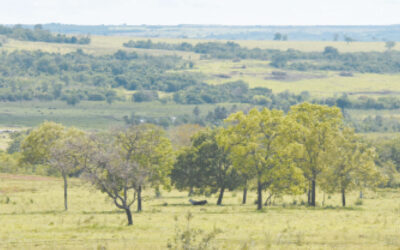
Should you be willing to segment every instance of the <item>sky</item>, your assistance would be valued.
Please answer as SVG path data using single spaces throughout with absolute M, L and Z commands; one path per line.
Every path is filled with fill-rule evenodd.
M 1 5 L 0 12 L 0 24 L 26 24 L 49 23 L 80 24 L 92 25 L 105 24 L 116 24 L 139 25 L 143 24 L 154 25 L 199 24 L 242 25 L 377 25 L 400 24 L 400 0 L 0 0 Z

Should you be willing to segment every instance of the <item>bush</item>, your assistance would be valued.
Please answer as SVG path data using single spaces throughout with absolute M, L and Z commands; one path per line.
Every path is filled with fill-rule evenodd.
M 158 95 L 157 91 L 150 91 L 140 90 L 142 91 L 138 91 L 132 95 L 132 100 L 135 102 L 150 102 L 156 100 L 158 100 Z

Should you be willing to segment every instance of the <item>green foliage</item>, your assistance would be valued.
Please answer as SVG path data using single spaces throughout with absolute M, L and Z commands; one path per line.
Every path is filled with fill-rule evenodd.
M 16 25 L 13 27 L 9 27 L 0 25 L 0 35 L 4 35 L 11 38 L 18 40 L 27 41 L 37 41 L 53 43 L 57 43 L 80 44 L 88 44 L 91 42 L 91 38 L 88 36 L 67 36 L 63 34 L 58 34 L 56 35 L 46 30 L 43 30 L 41 25 L 35 25 L 34 29 L 23 28 L 21 25 Z
M 142 171 L 143 177 L 141 181 L 136 185 L 143 186 L 149 183 L 152 187 L 157 188 L 161 185 L 167 188 L 171 185 L 168 177 L 171 171 L 174 157 L 170 140 L 165 136 L 165 132 L 160 128 L 151 124 L 140 124 L 131 126 L 122 131 L 117 133 L 115 144 L 120 149 L 122 154 L 126 157 L 127 161 L 139 165 L 136 167 Z
M 63 138 L 65 131 L 65 127 L 59 124 L 52 122 L 45 122 L 38 127 L 34 129 L 26 136 L 21 145 L 22 158 L 22 162 L 30 164 L 45 164 L 49 162 L 50 158 L 50 150 L 54 147 L 58 140 L 60 140 Z
M 178 225 L 175 226 L 175 235 L 173 239 L 168 240 L 167 248 L 177 250 L 198 250 L 217 249 L 213 241 L 215 240 L 216 236 L 223 232 L 219 229 L 215 228 L 210 233 L 206 233 L 201 230 L 197 229 L 193 229 L 190 224 L 190 223 L 194 216 L 191 212 L 188 212 L 186 216 L 185 215 L 187 224 L 184 229 L 178 227 Z M 176 223 L 177 223 L 179 218 L 175 217 Z
M 394 73 L 399 71 L 400 52 L 392 51 L 390 56 L 383 52 L 341 53 L 336 49 L 331 46 L 326 47 L 323 52 L 302 52 L 297 50 L 289 49 L 285 51 L 255 48 L 251 49 L 245 47 L 241 47 L 238 43 L 232 42 L 221 43 L 219 42 L 200 42 L 193 46 L 185 43 L 179 44 L 154 43 L 150 40 L 145 41 L 131 41 L 123 45 L 129 47 L 152 49 L 178 50 L 191 51 L 201 54 L 206 57 L 221 59 L 246 59 L 271 60 L 271 66 L 278 68 L 285 68 L 302 71 L 317 70 L 346 71 L 377 73 Z M 287 40 L 287 36 L 276 32 L 274 40 Z M 346 42 L 353 42 L 352 38 L 345 36 Z M 391 44 L 389 49 L 395 46 Z
M 261 209 L 262 199 L 261 191 L 266 189 L 280 193 L 282 192 L 295 191 L 297 186 L 301 183 L 301 173 L 294 163 L 292 157 L 292 151 L 296 149 L 296 145 L 292 145 L 292 138 L 287 136 L 286 131 L 292 130 L 292 123 L 285 118 L 282 111 L 264 109 L 260 112 L 254 108 L 247 116 L 241 112 L 232 115 L 226 120 L 230 125 L 219 139 L 219 143 L 225 147 L 231 149 L 231 155 L 234 166 L 242 174 L 256 180 L 257 184 L 258 200 L 258 209 Z
M 380 181 L 379 173 L 374 161 L 375 155 L 375 150 L 370 148 L 357 137 L 352 129 L 348 128 L 345 128 L 338 133 L 337 132 L 328 150 L 329 154 L 326 160 L 327 169 L 324 173 L 323 188 L 329 192 L 341 192 L 344 207 L 346 203 L 345 198 L 345 194 L 355 188 L 359 188 L 361 191 L 365 186 L 372 187 L 376 187 Z
M 199 132 L 192 137 L 192 143 L 191 147 L 183 149 L 177 157 L 177 160 L 171 173 L 171 180 L 179 190 L 189 189 L 190 195 L 195 187 L 202 192 L 206 190 L 210 193 L 220 192 L 220 198 L 217 203 L 221 205 L 225 189 L 233 190 L 239 186 L 243 181 L 236 170 L 233 167 L 230 158 L 230 152 L 217 144 L 217 139 L 223 131 L 220 129 L 216 129 L 212 130 L 209 129 Z
M 81 100 L 101 101 L 106 100 L 110 102 L 117 100 L 125 100 L 124 96 L 118 96 L 114 88 L 123 88 L 127 90 L 143 89 L 147 90 L 176 91 L 199 82 L 196 75 L 169 73 L 166 71 L 180 69 L 184 63 L 182 59 L 172 56 L 164 56 L 152 57 L 147 55 L 139 56 L 135 53 L 127 53 L 122 59 L 120 54 L 101 56 L 97 57 L 78 51 L 63 55 L 52 53 L 20 51 L 9 53 L 0 53 L 0 101 L 23 101 L 35 99 L 45 101 L 61 99 L 74 106 Z
M 302 146 L 296 153 L 296 157 L 298 158 L 299 166 L 302 169 L 304 176 L 309 182 L 311 186 L 310 189 L 312 197 L 309 201 L 315 207 L 316 183 L 319 176 L 329 165 L 326 164 L 326 160 L 329 155 L 329 148 L 337 134 L 342 121 L 342 116 L 340 110 L 337 108 L 305 103 L 302 104 L 291 107 L 288 115 L 292 122 L 296 122 L 297 126 L 292 132 L 293 139 Z

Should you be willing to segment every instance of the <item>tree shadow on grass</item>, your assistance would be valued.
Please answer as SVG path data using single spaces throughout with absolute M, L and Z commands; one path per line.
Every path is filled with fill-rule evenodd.
M 96 214 L 121 214 L 125 212 L 122 210 L 113 210 L 111 211 L 84 211 L 81 213 L 87 215 Z
M 20 212 L 4 213 L 0 213 L 0 215 L 8 216 L 15 215 L 38 215 L 55 214 L 53 215 L 60 214 L 68 212 L 64 210 L 47 210 L 45 211 L 40 211 L 24 212 Z

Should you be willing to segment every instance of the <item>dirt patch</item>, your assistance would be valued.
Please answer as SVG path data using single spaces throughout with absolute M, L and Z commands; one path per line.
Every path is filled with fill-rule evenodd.
M 51 177 L 42 176 L 28 175 L 23 175 L 5 174 L 0 174 L 0 179 L 13 180 L 19 180 L 36 181 L 53 181 L 57 180 L 57 178 Z

